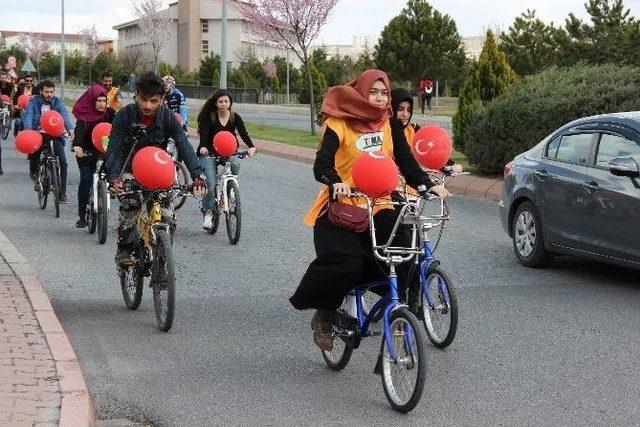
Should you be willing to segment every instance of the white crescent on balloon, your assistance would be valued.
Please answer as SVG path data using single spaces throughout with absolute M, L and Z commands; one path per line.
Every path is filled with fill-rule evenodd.
M 429 153 L 429 149 L 427 149 L 433 146 L 433 144 L 426 144 L 428 148 L 425 150 L 420 148 L 422 143 L 424 143 L 427 141 L 425 140 L 418 140 L 415 144 L 415 150 L 417 154 L 423 156 Z
M 62 119 L 60 117 L 53 115 L 49 118 L 49 123 L 51 126 L 56 127 L 62 122 Z
M 159 151 L 158 151 L 154 153 L 154 160 L 160 164 L 166 164 L 170 162 L 167 160 L 161 159 L 160 156 L 161 152 Z

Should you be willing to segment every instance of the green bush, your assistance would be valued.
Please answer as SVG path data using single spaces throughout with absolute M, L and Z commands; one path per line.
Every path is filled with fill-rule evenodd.
M 581 65 L 569 68 L 553 68 L 534 76 L 530 76 L 512 86 L 509 90 L 483 107 L 476 104 L 470 114 L 470 138 L 466 145 L 465 152 L 470 162 L 485 172 L 500 172 L 506 163 L 512 160 L 514 156 L 534 146 L 554 130 L 568 122 L 581 117 L 607 113 L 640 110 L 640 67 L 621 67 L 613 65 L 591 66 Z

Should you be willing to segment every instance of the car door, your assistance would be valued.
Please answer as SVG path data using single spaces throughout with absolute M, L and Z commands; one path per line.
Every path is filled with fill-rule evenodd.
M 579 248 L 581 241 L 581 234 L 583 218 L 585 214 L 586 202 L 583 183 L 588 177 L 588 165 L 592 156 L 592 147 L 597 133 L 593 130 L 574 130 L 562 134 L 552 139 L 546 148 L 544 157 L 534 172 L 536 196 L 543 220 L 543 225 L 547 243 L 570 248 Z
M 604 131 L 599 135 L 594 162 L 589 168 L 592 179 L 585 182 L 589 197 L 583 232 L 583 239 L 586 250 L 611 257 L 640 262 L 640 190 L 636 186 L 631 178 L 616 176 L 610 173 L 608 169 L 608 162 L 617 157 L 633 157 L 640 161 L 640 135 L 630 130 L 619 128 L 614 131 L 610 130 Z

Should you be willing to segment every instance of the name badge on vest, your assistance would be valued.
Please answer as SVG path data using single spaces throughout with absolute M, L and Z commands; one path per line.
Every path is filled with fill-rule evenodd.
M 383 137 L 383 132 L 378 132 L 369 133 L 361 135 L 357 140 L 355 145 L 357 149 L 364 152 L 377 151 L 382 149 Z

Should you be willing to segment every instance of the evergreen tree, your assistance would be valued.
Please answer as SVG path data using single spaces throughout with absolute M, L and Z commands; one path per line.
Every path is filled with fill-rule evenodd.
M 590 17 L 591 23 L 584 22 L 571 13 L 566 20 L 565 29 L 559 32 L 557 36 L 560 47 L 558 62 L 562 65 L 574 65 L 581 61 L 592 64 L 601 64 L 610 63 L 622 65 L 631 64 L 640 65 L 640 22 L 632 16 L 629 9 L 625 8 L 623 0 L 590 0 L 585 5 Z
M 508 32 L 502 32 L 500 45 L 514 71 L 521 76 L 535 74 L 553 65 L 557 54 L 558 44 L 555 34 L 557 30 L 552 24 L 548 26 L 537 17 L 535 10 L 528 10 L 522 13 L 509 28 Z
M 385 26 L 376 47 L 374 56 L 377 67 L 387 71 L 393 80 L 411 81 L 417 84 L 421 76 L 427 75 L 434 79 L 455 84 L 465 66 L 466 59 L 462 42 L 455 23 L 451 17 L 436 10 L 425 0 L 409 0 L 405 8 Z
M 472 112 L 478 102 L 484 105 L 504 92 L 517 80 L 517 76 L 510 66 L 504 53 L 500 50 L 492 30 L 487 30 L 486 39 L 478 61 L 471 66 L 468 77 L 465 82 L 458 100 L 458 110 L 453 119 L 453 127 L 454 143 L 457 149 L 463 150 L 469 138 L 469 123 Z

